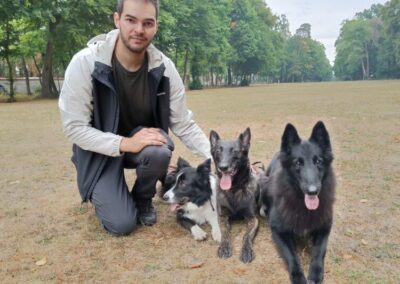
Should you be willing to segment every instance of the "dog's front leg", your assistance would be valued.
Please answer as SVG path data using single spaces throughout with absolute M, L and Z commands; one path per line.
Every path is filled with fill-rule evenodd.
M 205 240 L 207 236 L 207 233 L 199 226 L 192 220 L 184 216 L 185 215 L 181 212 L 178 212 L 176 218 L 177 216 L 177 221 L 181 226 L 190 231 L 194 239 L 200 241 Z
M 296 251 L 296 246 L 292 234 L 279 231 L 275 228 L 271 226 L 272 237 L 280 254 L 284 259 L 288 269 L 291 281 L 291 283 L 296 284 L 307 284 L 307 281 L 302 270 Z
M 212 215 L 209 219 L 209 222 L 212 228 L 212 237 L 215 241 L 220 242 L 221 242 L 221 232 L 220 225 L 218 221 L 218 214 L 214 211 Z
M 228 258 L 232 256 L 231 234 L 231 229 L 230 222 L 229 218 L 227 214 L 222 214 L 220 215 L 219 216 L 219 220 L 221 231 L 222 236 L 221 237 L 221 243 L 218 249 L 218 256 L 221 258 Z
M 251 262 L 254 258 L 253 245 L 253 241 L 255 237 L 258 227 L 258 223 L 259 225 L 258 219 L 254 216 L 252 217 L 247 219 L 247 229 L 245 234 L 243 238 L 243 243 L 242 247 L 241 256 L 240 258 L 242 262 L 247 263 Z
M 317 232 L 312 235 L 313 239 L 312 240 L 313 245 L 312 250 L 312 254 L 309 272 L 308 277 L 309 283 L 315 284 L 319 283 L 323 283 L 324 275 L 324 260 L 326 252 L 328 241 L 330 230 L 330 226 L 326 228 Z

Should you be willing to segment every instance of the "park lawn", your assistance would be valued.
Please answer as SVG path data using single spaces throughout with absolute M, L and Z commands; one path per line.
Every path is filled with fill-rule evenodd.
M 266 221 L 262 220 L 254 246 L 256 257 L 252 264 L 242 264 L 239 259 L 241 243 L 245 228 L 243 221 L 233 224 L 233 239 L 234 249 L 232 258 L 222 260 L 217 257 L 217 243 L 211 240 L 197 242 L 175 222 L 175 218 L 169 207 L 156 196 L 155 204 L 158 210 L 158 223 L 152 227 L 139 227 L 131 236 L 113 238 L 101 229 L 91 205 L 81 205 L 74 168 L 70 161 L 71 146 L 62 133 L 56 100 L 36 100 L 11 104 L 0 103 L 0 143 L 1 147 L 0 188 L 0 277 L 2 283 L 51 282 L 80 282 L 187 283 L 288 283 L 288 276 L 282 260 L 276 253 Z M 325 283 L 400 283 L 400 81 L 371 81 L 367 82 L 343 82 L 259 85 L 249 87 L 212 89 L 188 92 L 187 102 L 196 120 L 208 136 L 211 129 L 215 130 L 224 138 L 235 138 L 249 125 L 252 133 L 250 156 L 252 161 L 262 161 L 266 166 L 279 147 L 281 135 L 287 122 L 294 124 L 302 137 L 308 138 L 314 124 L 320 119 L 324 122 L 331 136 L 335 157 L 334 163 L 338 182 L 333 227 L 325 263 Z M 179 155 L 196 164 L 203 160 L 192 155 L 175 137 L 174 163 Z M 129 184 L 133 183 L 134 171 L 126 171 Z M 308 271 L 308 256 L 301 252 L 302 261 Z M 203 227 L 210 233 L 210 226 Z

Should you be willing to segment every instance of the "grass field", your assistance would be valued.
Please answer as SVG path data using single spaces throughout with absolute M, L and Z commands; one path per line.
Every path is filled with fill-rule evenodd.
M 87 282 L 109 283 L 120 282 L 143 283 L 288 283 L 288 274 L 272 243 L 269 229 L 263 219 L 255 243 L 256 259 L 250 264 L 242 264 L 239 259 L 241 240 L 245 230 L 244 222 L 236 222 L 233 227 L 234 250 L 232 258 L 223 261 L 216 256 L 218 244 L 211 240 L 197 242 L 175 222 L 175 218 L 167 206 L 156 196 L 155 201 L 158 212 L 158 223 L 152 227 L 140 227 L 132 235 L 125 237 L 112 237 L 101 229 L 91 205 L 81 205 L 76 183 L 75 169 L 70 161 L 71 146 L 62 133 L 56 100 L 38 100 L 11 104 L 0 104 L 0 143 L 1 147 L 0 172 L 0 283 Z M 235 138 L 249 125 L 252 132 L 251 161 L 259 160 L 267 164 L 279 147 L 282 133 L 287 122 L 294 123 L 302 137 L 309 137 L 312 127 L 318 119 L 324 121 L 331 136 L 335 157 L 334 163 L 338 181 L 333 228 L 326 258 L 325 283 L 400 283 L 400 81 L 375 81 L 368 82 L 289 84 L 252 86 L 245 88 L 212 89 L 188 93 L 188 104 L 195 114 L 195 119 L 207 135 L 211 129 L 218 131 L 223 138 Z M 173 161 L 180 155 L 195 164 L 202 161 L 190 153 L 181 143 L 174 139 L 177 146 Z M 127 171 L 128 181 L 133 184 L 133 171 Z M 307 272 L 307 256 L 303 254 L 302 259 Z M 210 233 L 210 226 L 205 226 L 206 231 Z

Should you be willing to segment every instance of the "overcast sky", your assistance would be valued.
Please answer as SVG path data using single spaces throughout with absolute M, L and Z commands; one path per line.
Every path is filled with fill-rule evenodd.
M 300 27 L 301 24 L 306 23 L 311 24 L 311 37 L 325 45 L 327 57 L 333 65 L 335 55 L 335 49 L 334 44 L 339 35 L 341 24 L 343 20 L 352 18 L 357 13 L 370 8 L 372 4 L 383 4 L 387 2 L 387 0 L 307 0 L 264 0 L 271 9 L 273 13 L 278 15 L 285 14 L 288 19 L 291 33 L 295 34 L 296 29 Z

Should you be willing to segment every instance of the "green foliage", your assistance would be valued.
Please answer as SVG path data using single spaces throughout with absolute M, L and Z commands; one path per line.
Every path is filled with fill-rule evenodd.
M 336 56 L 334 69 L 336 77 L 340 79 L 349 80 L 392 78 L 400 78 L 400 0 L 392 0 L 383 5 L 372 5 L 371 8 L 356 14 L 355 19 L 346 21 L 343 23 L 339 37 L 336 42 Z

